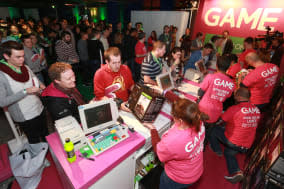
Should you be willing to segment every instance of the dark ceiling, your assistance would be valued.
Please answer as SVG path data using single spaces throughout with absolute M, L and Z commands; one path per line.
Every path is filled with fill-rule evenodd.
M 124 4 L 130 2 L 134 2 L 138 0 L 0 0 L 0 6 L 5 7 L 21 7 L 25 8 L 42 7 L 46 7 L 47 5 L 58 4 L 68 4 L 85 5 L 104 4 L 108 2 L 114 2 Z

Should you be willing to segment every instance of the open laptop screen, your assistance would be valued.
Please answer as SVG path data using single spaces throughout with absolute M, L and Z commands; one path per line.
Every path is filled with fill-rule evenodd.
M 169 90 L 173 89 L 174 87 L 174 83 L 170 72 L 166 72 L 166 73 L 158 75 L 156 79 L 159 87 L 164 90 L 168 89 Z

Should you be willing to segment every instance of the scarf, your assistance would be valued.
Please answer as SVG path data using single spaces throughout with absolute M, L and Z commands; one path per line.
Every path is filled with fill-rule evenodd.
M 65 94 L 69 97 L 70 97 L 75 100 L 78 105 L 82 105 L 86 104 L 84 100 L 83 99 L 82 95 L 80 93 L 76 88 L 66 89 L 61 87 L 57 84 L 54 81 L 54 87 Z
M 27 82 L 29 79 L 29 72 L 28 70 L 24 65 L 20 68 L 22 73 L 18 73 L 16 72 L 11 68 L 8 66 L 4 64 L 7 63 L 3 60 L 0 60 L 1 64 L 0 62 L 0 71 L 4 72 L 5 73 L 11 77 L 13 79 L 18 82 Z

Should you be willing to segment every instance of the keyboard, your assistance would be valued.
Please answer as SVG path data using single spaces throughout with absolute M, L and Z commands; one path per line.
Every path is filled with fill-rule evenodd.
M 90 142 L 91 147 L 92 147 L 95 154 L 96 155 L 98 155 L 116 145 L 123 141 L 129 137 L 128 130 L 129 129 L 121 125 L 116 125 L 116 126 L 104 130 L 98 133 L 93 134 L 88 137 Z

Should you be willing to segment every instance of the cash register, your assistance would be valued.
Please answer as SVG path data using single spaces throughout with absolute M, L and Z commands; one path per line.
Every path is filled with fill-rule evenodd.
M 81 122 L 82 128 L 75 118 L 71 116 L 66 117 L 56 121 L 55 126 L 58 133 L 63 146 L 66 138 L 70 138 L 74 146 L 75 151 L 80 150 L 88 145 L 92 153 L 93 154 L 97 155 L 101 153 L 115 145 L 123 141 L 129 137 L 128 131 L 128 127 L 122 125 L 117 122 L 118 116 L 118 109 L 116 104 L 111 98 L 106 100 L 98 101 L 88 104 L 78 106 Z
M 113 99 L 108 99 L 106 100 L 96 101 L 92 103 L 79 106 L 78 108 L 82 126 L 83 131 L 88 138 L 87 142 L 88 142 L 95 155 L 98 155 L 106 150 L 119 143 L 123 141 L 129 137 L 128 128 L 124 126 L 117 122 L 118 116 L 118 109 L 116 104 Z

